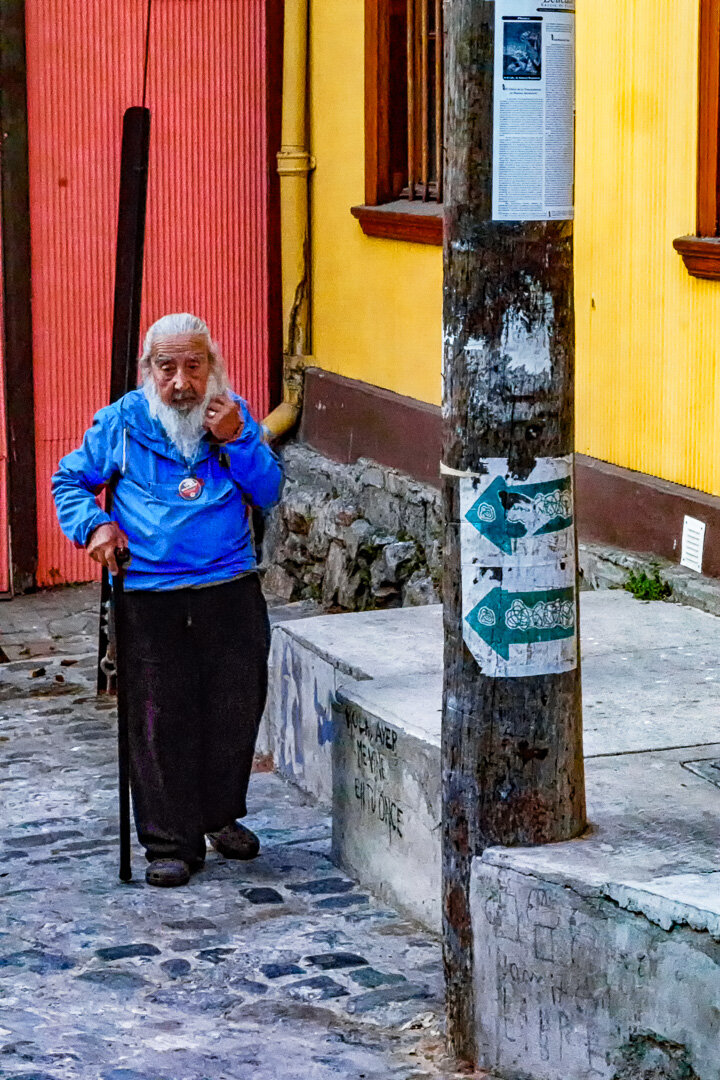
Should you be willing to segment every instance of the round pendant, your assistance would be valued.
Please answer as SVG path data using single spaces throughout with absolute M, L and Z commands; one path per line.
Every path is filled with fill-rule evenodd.
M 203 481 L 193 476 L 188 476 L 181 481 L 178 488 L 178 493 L 183 499 L 190 500 L 194 500 L 198 498 L 202 491 L 203 487 Z

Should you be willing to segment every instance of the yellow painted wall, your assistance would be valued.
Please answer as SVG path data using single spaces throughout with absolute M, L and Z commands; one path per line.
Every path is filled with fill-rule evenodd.
M 577 393 L 577 449 L 592 456 L 720 495 L 720 364 L 720 284 L 691 279 L 671 244 L 676 236 L 695 233 L 697 116 L 698 0 L 659 3 L 655 0 L 625 0 L 611 5 L 585 0 L 578 7 L 577 225 L 576 229 Z
M 311 0 L 310 65 L 311 93 L 311 148 L 317 162 L 311 188 L 313 273 L 312 292 L 313 353 L 317 364 L 325 369 L 431 403 L 440 403 L 441 377 L 442 253 L 439 247 L 367 238 L 350 212 L 351 206 L 364 203 L 364 0 Z
M 584 0 L 578 6 L 577 216 L 576 233 L 577 381 L 577 450 L 601 459 L 720 495 L 720 363 L 720 283 L 703 283 L 690 277 L 672 246 L 674 237 L 694 232 L 696 178 L 698 1 L 619 0 L 613 5 Z M 349 209 L 364 199 L 363 0 L 311 0 L 311 137 L 317 167 L 312 183 L 313 303 L 313 352 L 320 367 L 425 401 L 440 403 L 442 259 L 440 248 L 366 238 Z

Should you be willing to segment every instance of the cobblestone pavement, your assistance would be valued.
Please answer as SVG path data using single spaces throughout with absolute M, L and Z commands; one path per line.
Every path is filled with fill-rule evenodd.
M 439 942 L 376 901 L 328 861 L 330 819 L 302 795 L 271 773 L 257 772 L 251 781 L 251 824 L 262 838 L 262 856 L 251 863 L 233 863 L 209 851 L 206 867 L 186 888 L 165 890 L 145 886 L 142 850 L 133 851 L 134 881 L 122 886 L 117 879 L 114 703 L 94 696 L 95 589 L 50 592 L 0 605 L 0 643 L 10 659 L 0 666 L 0 799 L 4 808 L 0 850 L 0 1074 L 2 1080 L 325 1080 L 340 1077 L 382 1080 L 457 1076 L 442 1056 L 442 974 Z

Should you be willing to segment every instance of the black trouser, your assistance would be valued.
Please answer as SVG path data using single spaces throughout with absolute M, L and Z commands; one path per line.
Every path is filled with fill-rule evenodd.
M 179 858 L 189 862 L 204 858 L 205 833 L 218 830 L 246 813 L 246 797 L 258 727 L 265 703 L 270 632 L 266 606 L 257 574 L 202 589 L 162 591 L 128 591 L 125 595 L 124 637 L 128 677 L 127 690 L 131 785 L 137 832 L 148 859 Z

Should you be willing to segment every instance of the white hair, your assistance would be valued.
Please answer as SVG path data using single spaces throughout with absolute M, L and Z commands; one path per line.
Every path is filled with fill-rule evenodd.
M 206 322 L 199 317 L 189 313 L 174 313 L 163 316 L 150 326 L 145 336 L 142 353 L 139 360 L 139 370 L 142 381 L 145 382 L 150 372 L 150 360 L 153 346 L 159 338 L 177 335 L 202 335 L 206 340 L 210 363 L 221 393 L 228 388 L 225 364 L 218 345 L 212 339 Z

